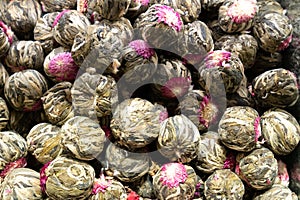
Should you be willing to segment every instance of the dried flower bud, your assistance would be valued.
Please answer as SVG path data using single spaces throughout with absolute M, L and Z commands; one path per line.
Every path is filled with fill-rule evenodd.
M 225 147 L 221 143 L 219 134 L 216 132 L 209 131 L 201 135 L 201 139 L 197 153 L 196 164 L 196 168 L 200 171 L 204 173 L 212 173 L 216 170 L 219 169 L 223 169 L 226 158 L 227 151 Z
M 157 4 L 153 4 L 155 5 L 150 6 L 147 11 L 139 16 L 135 22 L 134 26 L 141 31 L 140 33 L 143 39 L 153 46 L 155 48 L 159 49 L 163 49 L 171 51 L 175 46 L 178 41 L 178 37 L 180 33 L 183 29 L 183 22 L 179 13 L 175 11 L 172 7 L 165 5 Z
M 256 16 L 258 9 L 256 0 L 225 0 L 222 5 L 219 9 L 219 17 L 218 15 L 219 24 L 223 31 L 230 33 L 234 33 L 244 31 L 250 29 L 253 25 L 255 15 Z
M 47 123 L 39 123 L 32 128 L 26 138 L 27 140 L 28 150 L 40 163 L 45 164 L 53 160 L 62 152 L 61 143 L 60 128 L 51 124 Z
M 95 177 L 95 172 L 92 166 L 86 163 L 78 161 L 64 157 L 58 157 L 52 161 L 53 162 L 48 163 L 41 169 L 40 174 L 40 182 L 42 190 L 52 199 L 75 199 L 73 200 L 86 199 L 92 193 L 93 185 Z
M 264 148 L 257 149 L 253 151 L 248 155 L 242 158 L 239 163 L 240 174 L 239 174 L 242 179 L 252 187 L 256 189 L 257 190 L 263 190 L 271 187 L 275 181 L 276 178 L 278 173 L 278 166 L 277 161 L 274 157 L 274 155 L 269 149 L 262 147 Z
M 98 123 L 91 119 L 87 117 L 80 116 L 76 116 L 71 118 L 65 122 L 61 129 L 62 144 L 64 149 L 71 153 L 72 156 L 78 159 L 83 160 L 91 160 L 97 158 L 102 151 L 106 140 L 104 131 L 103 131 Z
M 242 200 L 245 192 L 245 188 L 241 179 L 234 173 L 228 169 L 222 169 L 220 170 L 216 170 L 213 174 L 208 177 L 204 184 L 204 194 L 206 199 L 227 199 L 238 200 Z
M 218 131 L 220 135 L 221 140 L 224 145 L 231 149 L 244 152 L 248 152 L 253 150 L 258 145 L 261 134 L 260 120 L 259 115 L 257 111 L 250 107 L 244 106 L 236 106 L 227 108 L 222 117 L 219 123 Z
M 222 50 L 217 50 L 209 53 L 200 64 L 198 70 L 200 74 L 199 82 L 202 87 L 209 93 L 211 92 L 218 93 L 218 91 L 224 89 L 228 93 L 232 93 L 236 92 L 240 85 L 244 77 L 244 68 L 242 63 L 238 57 L 230 52 Z M 224 85 L 223 88 L 219 85 L 221 84 Z M 222 91 L 219 92 L 222 93 Z
M 30 37 L 33 32 L 34 28 L 39 17 L 41 16 L 42 12 L 41 7 L 38 1 L 34 0 L 12 0 L 8 2 L 7 2 L 5 6 L 5 8 L 2 12 L 2 19 L 7 25 L 11 27 L 14 32 L 18 37 L 19 38 L 25 39 Z
M 70 0 L 66 1 L 56 0 L 40 0 L 40 1 L 42 8 L 43 12 L 49 12 L 47 13 L 54 12 L 61 12 L 62 10 L 69 9 L 75 9 L 76 7 L 77 0 Z
M 1 173 L 8 170 L 10 170 L 6 167 L 11 165 L 9 164 L 12 163 L 20 159 L 25 157 L 27 154 L 27 146 L 26 141 L 22 136 L 17 133 L 10 131 L 2 131 L 4 132 L 0 132 L 0 145 L 1 149 L 0 158 L 1 159 L 0 164 L 0 169 Z
M 290 153 L 295 149 L 298 144 L 300 140 L 300 126 L 296 119 L 292 115 L 286 111 L 281 109 L 275 108 L 276 109 L 271 109 L 265 112 L 261 117 L 262 134 L 267 144 L 274 153 L 278 155 L 286 155 Z
M 153 76 L 157 69 L 158 59 L 156 52 L 152 49 L 148 43 L 142 40 L 134 40 L 129 43 L 123 50 L 121 56 L 121 66 L 119 70 L 120 76 L 122 76 L 122 81 L 124 78 L 124 81 L 128 84 L 137 84 L 146 80 L 147 80 Z
M 216 41 L 215 45 L 215 49 L 220 49 L 231 52 L 237 54 L 243 64 L 245 69 L 250 68 L 253 66 L 255 61 L 258 48 L 258 44 L 256 40 L 252 35 L 246 34 L 241 34 L 239 35 L 225 35 L 221 37 Z
M 110 199 L 114 199 L 127 200 L 127 197 L 126 190 L 122 183 L 114 179 L 113 177 L 105 176 L 102 174 L 101 173 L 100 178 L 95 178 L 92 194 L 88 199 L 89 200 L 97 200 Z
M 42 74 L 35 70 L 27 69 L 13 74 L 10 76 L 5 84 L 4 91 L 6 99 L 13 108 L 18 111 L 35 111 L 42 108 L 41 96 L 48 90 L 48 85 L 46 80 Z
M 257 196 L 252 200 L 262 200 L 279 199 L 285 199 L 296 200 L 298 199 L 297 195 L 293 192 L 286 186 L 279 185 L 275 184 L 277 185 L 273 185 L 272 188 L 271 188 L 262 194 L 258 196 Z
M 55 85 L 43 94 L 42 98 L 43 108 L 48 119 L 50 123 L 57 125 L 61 125 L 63 124 L 69 119 L 74 116 L 74 113 L 72 109 L 72 105 L 71 92 L 72 84 L 69 82 L 62 82 Z
M 12 72 L 17 72 L 26 69 L 33 69 L 38 70 L 42 69 L 43 64 L 44 60 L 44 54 L 43 49 L 40 42 L 36 41 L 17 41 L 12 44 L 5 58 L 5 62 L 6 66 L 8 66 Z
M 199 146 L 200 140 L 200 134 L 197 128 L 192 121 L 189 120 L 186 116 L 182 115 L 175 115 L 177 116 L 166 118 L 168 119 L 164 120 L 161 126 L 158 138 L 157 146 L 160 153 L 167 158 L 172 161 L 179 161 L 183 163 L 187 163 L 196 158 Z
M 253 33 L 257 40 L 260 47 L 264 50 L 271 53 L 279 51 L 281 51 L 287 48 L 292 39 L 292 30 L 293 30 L 292 26 L 289 21 L 288 17 L 279 13 L 273 12 L 272 13 L 268 13 L 262 16 L 258 17 L 253 28 Z
M 153 177 L 153 185 L 158 199 L 168 199 L 172 198 L 181 199 L 189 199 L 193 197 L 196 189 L 197 176 L 193 168 L 187 165 L 184 165 L 180 163 L 168 163 L 163 165 L 160 169 Z
M 150 167 L 150 158 L 148 154 L 142 153 L 136 153 L 130 152 L 119 147 L 112 143 L 111 142 L 107 148 L 106 147 L 105 159 L 103 163 L 104 166 L 106 170 L 106 174 L 110 176 L 116 177 L 118 179 L 123 182 L 134 182 L 138 180 L 145 175 L 149 171 Z
M 14 34 L 11 30 L 4 22 L 0 21 L 0 57 L 5 56 L 8 51 L 10 48 L 10 47 L 14 40 Z
M 9 199 L 43 199 L 42 191 L 39 184 L 40 182 L 40 178 L 39 173 L 31 169 L 25 168 L 19 168 L 14 170 L 6 176 L 3 182 L 0 187 L 0 198 L 4 200 Z
M 117 140 L 120 145 L 125 147 L 129 149 L 133 149 L 140 148 L 144 147 L 152 142 L 157 139 L 159 132 L 161 119 L 161 115 L 167 112 L 165 108 L 158 104 L 153 104 L 149 101 L 138 98 L 131 99 L 125 100 L 118 105 L 115 109 L 113 113 L 113 117 L 111 121 L 111 125 L 112 133 Z
M 260 75 L 255 78 L 252 83 L 252 86 L 254 98 L 257 102 L 258 105 L 265 107 L 278 107 L 282 108 L 292 106 L 296 103 L 299 97 L 299 94 L 297 82 L 295 74 L 288 70 L 281 68 L 276 69 L 267 71 Z
M 58 14 L 52 25 L 54 33 L 54 38 L 58 43 L 64 47 L 69 48 L 73 45 L 73 42 L 76 35 L 81 32 L 84 32 L 86 29 L 90 24 L 90 23 L 86 16 L 79 12 L 80 11 L 72 10 L 65 10 Z
M 219 112 L 218 108 L 212 101 L 210 97 L 206 95 L 204 91 L 200 90 L 192 90 L 187 93 L 179 103 L 179 105 L 180 113 L 185 115 L 187 117 L 197 126 L 199 131 L 202 133 L 202 132 L 206 132 L 210 126 L 211 125 L 215 122 Z
M 54 21 L 59 13 L 60 12 L 54 12 L 52 13 L 48 13 L 39 18 L 34 29 L 34 38 L 35 40 L 40 42 L 44 50 L 45 54 L 46 54 L 50 53 L 55 46 L 57 46 L 54 41 L 53 34 L 53 29 L 52 24 L 53 26 Z
M 74 81 L 77 75 L 79 68 L 75 63 L 70 52 L 66 52 L 63 48 L 52 49 L 54 50 L 51 53 L 46 56 L 44 63 L 44 70 L 46 74 L 52 81 L 57 82 L 69 81 L 72 82 Z

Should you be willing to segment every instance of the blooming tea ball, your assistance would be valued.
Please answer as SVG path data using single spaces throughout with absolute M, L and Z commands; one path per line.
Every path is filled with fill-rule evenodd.
M 161 123 L 164 119 L 164 117 L 167 111 L 164 107 L 158 104 L 153 104 L 146 100 L 138 98 L 134 98 L 125 100 L 119 104 L 117 106 L 113 111 L 113 115 L 110 126 L 112 131 L 113 136 L 117 139 L 118 143 L 122 146 L 124 146 L 129 149 L 133 149 L 140 148 L 144 147 L 157 139 L 159 132 Z
M 244 180 L 253 188 L 257 190 L 262 190 L 270 188 L 273 184 L 274 183 L 278 173 L 278 166 L 277 161 L 274 157 L 274 154 L 268 149 L 263 147 L 252 151 L 250 154 L 244 157 L 240 160 L 238 170 L 240 177 Z
M 274 153 L 278 155 L 286 155 L 290 153 L 295 149 L 299 142 L 300 138 L 300 126 L 296 119 L 292 115 L 286 111 L 278 108 L 274 108 L 267 111 L 261 116 L 261 120 L 262 134 L 267 144 Z
M 277 200 L 281 199 L 298 200 L 298 198 L 296 194 L 290 190 L 287 186 L 283 186 L 278 184 L 276 184 L 272 186 L 273 187 L 269 189 L 262 194 L 259 195 L 254 198 L 253 200 L 268 200 L 273 199 L 271 200 L 279 199 Z
M 105 166 L 106 171 L 105 171 L 107 175 L 115 177 L 119 180 L 123 182 L 130 183 L 137 181 L 149 172 L 150 168 L 150 158 L 149 154 L 140 152 L 138 153 L 131 152 L 121 148 L 112 143 L 110 143 L 106 149 L 105 152 L 105 158 L 102 164 L 104 168 Z
M 26 69 L 33 69 L 38 70 L 42 69 L 43 64 L 44 60 L 44 54 L 43 49 L 40 42 L 36 41 L 15 41 L 11 46 L 5 58 L 5 63 L 8 68 L 13 72 L 17 72 Z
M 299 92 L 298 88 L 297 81 L 295 74 L 286 69 L 280 68 L 276 68 L 278 69 L 269 70 L 261 74 L 255 78 L 252 82 L 252 90 L 254 98 L 257 102 L 258 105 L 265 107 L 276 107 L 283 108 L 287 107 L 292 106 L 296 103 L 299 97 Z
M 41 17 L 42 12 L 41 7 L 38 1 L 36 0 L 14 0 L 10 1 L 3 1 L 4 7 L 1 14 L 2 14 L 2 19 L 7 25 L 11 27 L 11 28 L 18 37 L 18 38 L 27 39 L 31 37 L 35 26 L 39 17 Z
M 185 116 L 181 114 L 182 115 L 177 115 L 168 118 L 162 122 L 159 133 L 157 144 L 158 150 L 161 154 L 167 158 L 172 161 L 178 161 L 183 163 L 187 163 L 196 158 L 199 146 L 200 140 L 200 135 L 199 131 L 194 123 Z
M 76 35 L 81 32 L 84 32 L 86 29 L 90 24 L 90 23 L 87 17 L 78 11 L 74 10 L 64 10 L 56 16 L 52 26 L 53 27 L 54 37 L 55 41 L 64 47 L 69 48 L 73 45 L 73 42 Z
M 216 170 L 218 169 L 222 169 L 226 166 L 225 165 L 227 150 L 223 144 L 221 143 L 219 134 L 216 132 L 209 131 L 201 135 L 201 139 L 197 153 L 197 156 L 195 160 L 195 165 L 198 170 L 204 173 L 212 173 Z
M 254 18 L 256 15 L 258 10 L 257 1 L 255 0 L 225 0 L 222 5 L 219 9 L 218 17 L 220 28 L 221 26 L 222 30 L 228 33 L 234 33 L 248 30 L 249 29 L 253 26 Z
M 205 197 L 207 200 L 218 199 L 227 199 L 238 200 L 242 200 L 245 192 L 245 188 L 241 179 L 234 173 L 228 169 L 220 169 L 218 170 L 217 170 L 212 174 L 208 177 L 204 184 L 204 193 Z
M 158 199 L 191 199 L 194 195 L 196 188 L 197 180 L 197 176 L 194 170 L 191 166 L 180 164 L 182 163 L 167 163 L 162 166 L 159 170 L 153 177 L 153 186 Z
M 71 156 L 81 160 L 91 160 L 96 158 L 102 151 L 104 147 L 104 144 L 106 140 L 104 131 L 101 128 L 99 124 L 95 121 L 87 117 L 81 116 L 76 116 L 71 118 L 65 122 L 61 128 L 60 132 L 62 139 L 61 144 L 62 142 L 63 147 L 66 151 L 70 152 Z
M 40 185 L 40 177 L 39 173 L 31 169 L 27 168 L 17 168 L 19 169 L 15 169 L 5 177 L 4 181 L 1 183 L 0 188 L 0 197 L 2 200 L 21 199 L 43 199 L 43 196 L 42 191 Z
M 40 0 L 40 1 L 42 8 L 43 12 L 49 13 L 54 12 L 59 12 L 66 9 L 75 9 L 76 7 L 76 3 L 79 1 L 75 0 L 62 1 L 60 0 Z
M 292 35 L 293 29 L 292 25 L 291 25 L 288 17 L 282 14 L 274 12 L 270 13 L 268 13 L 258 17 L 257 18 L 254 25 L 253 30 L 253 34 L 254 36 L 257 40 L 260 47 L 264 50 L 271 53 L 284 50 L 288 47 L 292 39 Z
M 31 69 L 27 69 L 13 74 L 9 77 L 5 84 L 4 91 L 5 97 L 8 102 L 15 110 L 20 111 L 29 111 L 27 112 L 39 110 L 42 108 L 41 96 L 48 90 L 48 85 L 46 79 L 42 74 L 35 70 Z
M 93 189 L 91 196 L 87 199 L 90 200 L 99 200 L 112 199 L 127 200 L 127 195 L 126 190 L 122 183 L 116 180 L 112 177 L 101 174 L 100 177 L 101 178 L 95 178 Z
M 1 172 L 0 177 L 4 177 L 9 171 L 15 167 L 14 165 L 18 165 L 18 162 L 23 162 L 24 166 L 26 165 L 26 160 L 23 159 L 27 156 L 28 145 L 27 147 L 26 141 L 22 136 L 15 132 L 11 131 L 3 131 L 1 132 L 0 133 L 0 145 L 1 149 L 0 156 L 0 170 Z
M 208 93 L 213 92 L 219 93 L 217 92 L 223 93 L 219 90 L 224 90 L 228 93 L 232 93 L 236 92 L 240 85 L 244 77 L 244 67 L 242 63 L 238 57 L 234 54 L 230 52 L 222 50 L 216 50 L 208 53 L 198 67 L 199 75 L 200 73 L 199 83 Z
M 261 135 L 260 118 L 258 112 L 254 109 L 250 107 L 246 106 L 236 106 L 232 107 L 228 107 L 225 111 L 219 123 L 218 133 L 220 134 L 220 138 L 223 144 L 227 147 L 234 150 L 238 151 L 247 152 L 251 151 L 257 147 Z
M 176 46 L 178 42 L 178 37 L 181 33 L 183 29 L 183 22 L 179 13 L 175 11 L 172 7 L 166 5 L 158 4 L 154 4 L 149 7 L 147 11 L 141 14 L 134 23 L 134 27 L 138 30 L 141 37 L 152 46 L 157 49 L 161 49 L 165 50 L 172 51 Z
M 61 143 L 61 139 L 60 132 L 61 128 L 57 126 L 53 125 L 49 123 L 40 123 L 32 127 L 32 128 L 29 133 L 26 137 L 28 148 L 28 150 L 40 163 L 45 164 L 53 160 L 62 152 Z

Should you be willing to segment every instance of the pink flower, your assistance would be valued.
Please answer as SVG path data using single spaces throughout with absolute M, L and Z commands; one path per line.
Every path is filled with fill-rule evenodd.
M 45 171 L 47 168 L 51 163 L 52 162 L 49 162 L 47 163 L 41 168 L 40 173 L 40 184 L 42 192 L 46 193 L 45 192 L 46 188 L 46 184 L 48 177 L 46 175 Z
M 182 20 L 179 13 L 175 11 L 172 7 L 165 5 L 157 5 L 156 8 L 157 12 L 158 22 L 162 22 L 176 30 L 177 32 L 181 31 L 183 24 Z
M 236 158 L 234 154 L 231 152 L 226 156 L 226 160 L 225 160 L 223 168 L 225 169 L 229 169 L 234 170 L 236 162 Z
M 227 11 L 228 16 L 232 19 L 232 21 L 238 24 L 245 22 L 247 22 L 254 18 L 255 15 L 257 11 L 257 4 L 256 0 L 235 0 L 233 4 L 230 6 L 229 7 Z
M 61 17 L 66 13 L 70 11 L 71 10 L 64 10 L 58 14 L 55 19 L 53 23 L 52 28 L 54 28 L 58 23 Z
M 278 48 L 278 51 L 280 51 L 284 50 L 288 47 L 292 40 L 292 35 L 291 35 L 285 39 L 280 45 Z
M 149 4 L 150 0 L 134 0 L 134 2 L 139 3 L 144 6 L 147 6 Z
M 99 179 L 97 179 L 95 180 L 92 192 L 92 194 L 96 194 L 100 192 L 105 193 L 107 188 L 111 185 L 112 181 L 107 179 L 106 178 L 104 175 L 105 174 L 101 174 Z
M 205 62 L 206 67 L 209 68 L 221 67 L 225 67 L 229 66 L 228 62 L 230 61 L 231 57 L 231 52 L 230 52 L 223 50 L 215 50 L 217 51 L 212 51 L 208 53 L 204 60 Z
M 260 121 L 260 117 L 257 117 L 255 120 L 254 124 L 255 136 L 255 142 L 259 142 L 258 141 L 261 136 L 261 128 Z
M 215 120 L 217 116 L 215 112 L 216 109 L 217 111 L 217 108 L 212 102 L 209 96 L 204 96 L 200 104 L 199 113 L 198 117 L 199 119 L 200 124 L 204 125 L 207 129 L 209 127 L 210 123 L 214 121 Z
M 162 111 L 161 113 L 160 111 L 159 120 L 160 124 L 162 122 L 166 119 L 168 118 L 168 112 L 166 111 Z
M 184 165 L 180 163 L 167 163 L 169 164 L 164 164 L 161 169 L 160 176 L 161 176 L 160 180 L 162 183 L 162 184 L 167 186 L 171 188 L 176 187 L 178 187 L 180 183 L 184 183 L 186 180 L 188 176 L 186 169 Z
M 136 51 L 138 55 L 142 56 L 144 59 L 148 59 L 155 55 L 155 51 L 152 49 L 148 43 L 142 40 L 135 40 L 131 42 L 130 41 L 129 46 L 132 48 Z
M 180 77 L 173 77 L 165 83 L 165 84 L 161 89 L 162 95 L 168 98 L 178 98 L 184 96 L 189 90 L 192 86 L 191 87 L 191 82 L 190 78 Z
M 1 171 L 0 176 L 2 178 L 4 178 L 8 173 L 17 168 L 21 168 L 26 166 L 27 164 L 26 158 L 21 158 L 13 162 L 11 162 L 5 165 L 5 168 Z
M 10 27 L 9 27 L 2 21 L 0 21 L 0 27 L 6 35 L 10 44 L 14 43 L 13 42 L 14 33 L 11 31 Z
M 72 57 L 70 52 L 64 52 L 56 55 L 50 62 L 48 68 L 48 73 L 52 76 L 54 76 L 57 81 L 74 81 L 77 75 L 79 68 L 75 63 Z

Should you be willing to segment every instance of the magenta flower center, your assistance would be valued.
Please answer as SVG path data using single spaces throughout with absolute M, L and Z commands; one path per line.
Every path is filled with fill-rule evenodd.
M 161 89 L 163 96 L 167 97 L 168 98 L 178 98 L 183 96 L 188 92 L 191 87 L 191 80 L 190 78 L 182 77 L 173 77 L 165 83 L 163 87 Z
M 160 5 L 162 6 L 156 6 L 158 21 L 158 22 L 162 22 L 169 26 L 173 28 L 178 32 L 181 31 L 183 24 L 182 20 L 181 19 L 180 14 L 174 10 L 174 9 L 170 7 L 165 5 Z
M 255 136 L 255 142 L 259 142 L 258 141 L 261 136 L 261 128 L 260 121 L 260 117 L 257 117 L 255 120 L 254 124 Z
M 292 35 L 291 35 L 285 39 L 280 45 L 278 48 L 279 51 L 281 51 L 287 48 L 291 42 L 292 40 Z
M 131 42 L 130 41 L 129 46 L 132 48 L 136 51 L 138 55 L 142 56 L 143 58 L 148 59 L 152 57 L 153 55 L 154 57 L 155 52 L 150 46 L 148 43 L 142 40 L 136 40 Z
M 13 38 L 14 34 L 11 30 L 4 22 L 0 21 L 0 27 L 6 35 L 10 44 L 14 43 L 13 42 Z
M 112 185 L 112 181 L 111 180 L 107 180 L 103 174 L 101 174 L 100 179 L 96 179 L 94 183 L 93 190 L 92 189 L 92 194 L 96 194 L 100 192 L 105 193 L 107 188 L 110 187 L 111 183 Z
M 46 188 L 46 183 L 48 178 L 45 171 L 47 168 L 51 163 L 52 162 L 50 162 L 46 163 L 41 169 L 40 174 L 40 184 L 42 192 L 46 193 L 45 192 Z
M 147 6 L 149 4 L 150 0 L 134 0 L 134 2 L 139 3 L 144 6 Z
M 180 163 L 167 163 L 169 164 L 164 164 L 161 169 L 160 176 L 161 176 L 160 181 L 165 185 L 171 188 L 176 187 L 178 187 L 180 183 L 184 183 L 186 180 L 188 176 L 186 169 L 184 165 Z
M 228 62 L 230 61 L 231 57 L 231 52 L 226 51 L 222 50 L 216 50 L 218 51 L 214 51 L 210 52 L 204 60 L 207 68 L 222 67 L 226 67 L 230 66 Z
M 5 165 L 5 168 L 1 171 L 0 176 L 2 178 L 4 178 L 8 173 L 17 168 L 21 168 L 26 166 L 27 164 L 26 158 L 21 158 L 13 162 L 11 162 Z
M 65 10 L 61 12 L 56 16 L 56 17 L 53 23 L 52 28 L 54 28 L 58 23 L 62 16 L 66 13 L 70 11 L 71 10 Z
M 241 23 L 250 21 L 255 15 L 257 11 L 257 9 L 256 0 L 237 0 L 228 8 L 227 12 L 228 16 L 236 23 L 239 24 Z

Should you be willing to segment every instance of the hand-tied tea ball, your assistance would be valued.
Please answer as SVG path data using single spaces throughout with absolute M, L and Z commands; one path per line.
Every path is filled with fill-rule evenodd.
M 213 124 L 215 121 L 219 112 L 217 105 L 215 105 L 212 101 L 212 100 L 204 91 L 200 90 L 191 90 L 180 100 L 178 110 L 179 108 L 179 112 L 187 117 L 197 126 L 200 133 L 207 131 L 211 124 Z
M 0 133 L 0 145 L 1 149 L 0 156 L 0 177 L 5 177 L 7 173 L 11 171 L 13 169 L 19 166 L 23 167 L 27 164 L 25 158 L 27 154 L 28 147 L 26 143 L 26 140 L 20 135 L 19 134 L 12 131 L 3 131 L 1 132 Z
M 297 81 L 295 74 L 286 69 L 280 68 L 276 68 L 278 69 L 269 70 L 261 74 L 255 78 L 252 82 L 252 90 L 254 98 L 257 102 L 258 105 L 265 107 L 276 107 L 283 108 L 287 107 L 292 106 L 296 103 L 299 97 L 299 93 Z
M 46 74 L 51 80 L 55 82 L 59 82 L 68 81 L 73 82 L 76 78 L 79 68 L 79 67 L 74 61 L 72 57 L 71 53 L 60 47 L 61 48 L 54 49 L 47 55 L 44 61 L 43 66 L 44 70 Z
M 40 1 L 42 8 L 43 12 L 49 13 L 52 12 L 59 12 L 66 9 L 75 9 L 76 7 L 77 0 L 70 0 L 66 1 L 56 0 L 40 0 Z
M 240 85 L 244 77 L 244 67 L 242 63 L 238 57 L 234 54 L 230 52 L 222 50 L 216 50 L 208 53 L 203 60 L 197 67 L 200 75 L 199 82 L 202 88 L 206 90 L 209 93 L 219 93 L 217 92 L 223 93 L 219 90 L 225 89 L 226 93 L 232 93 L 236 92 Z
M 42 74 L 35 70 L 29 69 L 12 74 L 5 83 L 4 92 L 7 102 L 16 110 L 19 111 L 29 111 L 27 112 L 39 110 L 42 108 L 41 96 L 48 90 L 48 85 L 46 79 Z
M 243 64 L 245 69 L 250 68 L 254 65 L 258 48 L 258 44 L 256 40 L 252 35 L 248 34 L 240 34 L 238 35 L 225 35 L 219 38 L 215 43 L 215 49 L 220 49 L 231 52 L 237 54 Z
M 50 162 L 44 165 L 40 172 L 40 183 L 42 191 L 46 193 L 51 199 L 75 199 L 73 200 L 85 199 L 90 196 L 92 192 L 95 176 L 95 172 L 92 166 L 84 162 L 79 161 L 64 157 L 58 157 Z
M 299 142 L 300 138 L 300 126 L 296 119 L 292 115 L 286 111 L 281 109 L 275 108 L 276 109 L 271 109 L 265 112 L 261 117 L 262 136 L 266 141 L 266 143 L 275 154 L 280 155 L 286 155 L 290 153 L 295 149 Z
M 9 117 L 10 113 L 5 100 L 1 97 L 0 98 L 0 131 L 1 131 L 7 127 L 9 121 Z
M 28 150 L 40 163 L 45 164 L 53 160 L 62 152 L 61 141 L 61 137 L 60 132 L 61 128 L 57 126 L 53 125 L 49 123 L 39 123 L 32 128 L 29 133 L 26 137 L 28 148 Z
M 121 54 L 121 65 L 119 71 L 121 78 L 126 84 L 137 84 L 146 80 L 147 80 L 153 76 L 157 69 L 158 59 L 156 52 L 152 49 L 148 43 L 142 40 L 134 40 L 129 43 L 123 50 Z
M 42 191 L 40 185 L 40 177 L 39 173 L 31 169 L 27 168 L 17 168 L 19 169 L 15 169 L 5 177 L 4 181 L 1 183 L 0 188 L 0 197 L 2 200 L 21 199 L 43 199 L 43 196 Z
M 183 163 L 187 163 L 196 158 L 199 146 L 200 140 L 200 135 L 199 131 L 194 123 L 185 116 L 181 114 L 182 115 L 175 115 L 174 117 L 170 117 L 163 121 L 161 125 L 157 142 L 158 151 L 167 158 L 172 161 L 178 161 Z
M 20 38 L 24 39 L 29 38 L 32 34 L 37 21 L 40 16 L 41 16 L 42 12 L 41 7 L 38 1 L 36 0 L 13 0 L 9 1 L 3 1 L 3 7 L 4 9 L 0 11 L 2 20 L 9 26 L 11 27 L 13 31 L 17 34 L 18 38 Z
M 74 113 L 72 107 L 71 91 L 72 85 L 70 82 L 60 82 L 62 83 L 58 83 L 52 87 L 44 93 L 41 99 L 42 99 L 43 108 L 46 116 L 49 122 L 55 125 L 62 125 L 69 119 L 74 116 Z
M 262 190 L 270 188 L 273 184 L 277 176 L 278 172 L 278 166 L 277 161 L 274 157 L 274 154 L 268 149 L 263 147 L 263 148 L 258 149 L 254 150 L 248 155 L 244 157 L 240 160 L 238 168 L 238 172 L 237 172 L 241 178 L 253 188 L 257 190 Z
M 73 42 L 76 35 L 81 32 L 84 32 L 86 29 L 90 24 L 90 23 L 87 17 L 78 11 L 74 10 L 64 10 L 57 15 L 52 25 L 54 33 L 54 38 L 57 43 L 64 47 L 69 48 L 73 45 Z
M 65 122 L 61 128 L 60 135 L 61 133 L 62 140 L 61 142 L 64 149 L 69 152 L 71 156 L 81 160 L 91 160 L 97 158 L 102 151 L 106 140 L 104 131 L 103 131 L 98 123 L 91 119 L 87 117 L 81 116 L 76 116 L 71 118 Z
M 219 14 L 218 16 L 219 24 L 223 31 L 230 33 L 232 33 L 244 31 L 250 29 L 253 25 L 254 19 L 257 13 L 258 9 L 256 0 L 225 0 L 222 5 L 219 9 Z
M 259 142 L 259 139 L 261 135 L 260 118 L 258 112 L 254 109 L 250 107 L 246 106 L 233 106 L 235 107 L 230 107 L 226 109 L 219 123 L 218 131 L 220 135 L 220 138 L 223 144 L 229 148 L 238 151 L 247 152 L 251 151 L 256 148 Z
M 293 28 L 289 21 L 288 17 L 284 15 L 279 13 L 274 12 L 272 13 L 267 13 L 261 16 L 258 16 L 255 22 L 253 29 L 253 34 L 254 36 L 257 40 L 260 47 L 264 50 L 271 53 L 284 50 L 288 47 L 292 39 L 292 34 Z
M 100 178 L 95 178 L 95 179 L 91 196 L 87 199 L 90 200 L 99 200 L 112 199 L 127 200 L 127 195 L 126 190 L 122 183 L 109 176 L 104 176 L 106 175 L 102 174 L 101 173 Z
M 179 163 L 167 163 L 162 166 L 159 170 L 153 177 L 153 186 L 158 199 L 191 199 L 194 195 L 196 188 L 197 181 L 197 177 L 194 169 L 190 166 Z
M 138 153 L 130 152 L 119 147 L 112 143 L 110 143 L 106 149 L 105 155 L 105 159 L 104 159 L 102 164 L 105 169 L 105 173 L 110 176 L 116 177 L 118 179 L 123 182 L 131 183 L 137 181 L 149 172 L 150 168 L 150 159 L 149 154 L 140 152 Z
M 164 119 L 164 117 L 167 111 L 164 107 L 158 104 L 153 104 L 146 100 L 138 98 L 134 98 L 125 100 L 119 104 L 117 106 L 113 112 L 113 116 L 110 125 L 113 135 L 121 146 L 123 146 L 129 149 L 135 149 L 144 147 L 152 142 L 158 138 L 161 123 Z
M 128 10 L 124 17 L 128 18 L 129 19 L 134 19 L 139 16 L 139 15 L 147 10 L 150 5 L 150 0 L 131 0 Z
M 195 165 L 198 170 L 204 173 L 212 173 L 216 170 L 218 169 L 222 169 L 227 166 L 224 165 L 226 160 L 227 149 L 221 143 L 219 134 L 216 132 L 209 131 L 201 135 L 201 139 L 198 150 L 196 159 L 195 160 Z
M 269 189 L 262 194 L 259 195 L 254 198 L 253 200 L 262 200 L 279 199 L 283 199 L 296 200 L 298 199 L 297 195 L 293 192 L 286 186 L 284 186 L 276 184 L 277 185 L 273 185 L 272 188 Z
M 13 72 L 17 72 L 26 69 L 33 69 L 38 70 L 42 69 L 43 64 L 44 60 L 44 54 L 43 49 L 40 42 L 36 41 L 15 41 L 11 46 L 5 58 L 5 63 L 8 68 Z
M 204 184 L 204 193 L 205 197 L 207 200 L 220 199 L 242 200 L 245 192 L 245 188 L 241 179 L 234 173 L 228 169 L 219 169 L 221 170 L 217 170 L 212 174 L 208 177 Z
M 279 2 L 275 0 L 258 0 L 257 4 L 258 8 L 258 14 L 256 15 L 260 16 L 264 15 L 268 13 L 274 13 L 274 12 L 285 15 L 285 12 L 281 5 L 281 2 Z
M 0 21 L 0 57 L 5 56 L 8 51 L 10 48 L 10 47 L 14 40 L 14 34 L 11 30 L 4 22 Z
M 161 49 L 165 50 L 172 51 L 178 42 L 178 37 L 181 33 L 183 29 L 183 22 L 179 13 L 175 11 L 172 7 L 165 5 L 157 4 L 153 4 L 155 5 L 150 6 L 146 12 L 141 14 L 134 23 L 134 27 L 138 29 L 141 37 L 156 49 Z
M 34 31 L 34 40 L 40 42 L 44 50 L 45 54 L 46 54 L 50 53 L 55 46 L 56 46 L 53 34 L 53 26 L 52 26 L 59 12 L 51 12 L 53 13 L 48 13 L 39 18 L 35 26 Z

